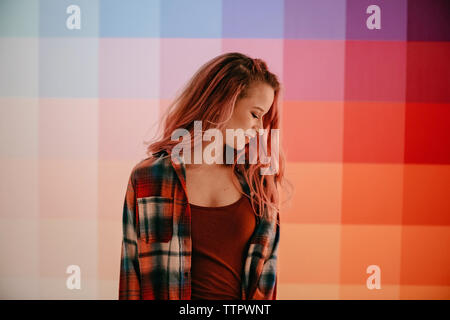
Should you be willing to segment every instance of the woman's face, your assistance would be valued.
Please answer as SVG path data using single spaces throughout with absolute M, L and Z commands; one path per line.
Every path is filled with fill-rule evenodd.
M 256 134 L 258 133 L 258 129 L 263 129 L 263 117 L 270 109 L 274 100 L 274 91 L 272 87 L 265 83 L 257 83 L 250 87 L 247 92 L 247 96 L 237 101 L 235 107 L 233 114 L 229 121 L 227 122 L 223 131 L 224 142 L 226 143 L 226 129 L 243 129 L 245 134 L 247 129 L 254 129 Z M 234 147 L 239 149 L 237 141 L 237 136 L 234 139 Z M 250 137 L 246 136 L 245 139 L 245 145 L 250 141 Z

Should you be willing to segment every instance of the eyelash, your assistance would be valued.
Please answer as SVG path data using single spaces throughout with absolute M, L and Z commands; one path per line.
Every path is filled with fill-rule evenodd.
M 252 116 L 255 118 L 260 119 L 253 113 L 252 112 Z

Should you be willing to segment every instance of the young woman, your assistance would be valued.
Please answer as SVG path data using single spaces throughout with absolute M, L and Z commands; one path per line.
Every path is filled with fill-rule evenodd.
M 119 299 L 227 299 L 236 300 L 259 299 L 276 299 L 277 277 L 277 257 L 280 235 L 280 187 L 284 185 L 284 157 L 279 142 L 272 144 L 273 129 L 278 129 L 280 116 L 278 104 L 280 84 L 275 75 L 269 71 L 264 61 L 235 52 L 220 55 L 203 65 L 189 81 L 182 92 L 167 109 L 160 138 L 148 146 L 148 157 L 134 167 L 129 179 L 123 210 L 123 234 L 120 270 Z M 240 130 L 258 133 L 261 128 L 268 132 L 265 147 L 266 155 L 271 156 L 277 147 L 276 170 L 268 174 L 260 174 L 269 164 L 250 160 L 250 146 L 263 136 L 246 135 L 244 143 L 235 136 L 227 140 L 227 131 Z M 201 121 L 201 134 L 211 128 L 224 139 L 198 138 L 196 121 Z M 181 139 L 174 139 L 174 133 L 181 129 L 188 139 L 184 149 L 177 149 Z M 215 144 L 221 146 L 210 153 L 216 161 L 205 161 L 205 150 Z M 238 155 L 230 162 L 226 154 Z M 200 147 L 200 159 L 193 156 Z

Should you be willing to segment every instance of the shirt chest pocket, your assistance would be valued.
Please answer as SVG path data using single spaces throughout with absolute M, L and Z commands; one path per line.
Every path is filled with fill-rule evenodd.
M 173 198 L 157 196 L 152 196 L 148 197 L 137 198 L 138 207 L 139 229 L 139 239 L 148 243 L 151 242 L 168 242 L 172 238 L 173 228 Z

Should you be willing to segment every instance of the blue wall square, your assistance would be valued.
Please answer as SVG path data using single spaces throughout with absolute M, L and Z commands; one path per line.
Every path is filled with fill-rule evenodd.
M 37 37 L 39 30 L 39 4 L 37 0 L 0 0 L 0 37 Z
M 222 37 L 222 1 L 218 0 L 171 0 L 161 2 L 161 14 L 161 36 L 164 38 L 218 38 Z
M 160 0 L 100 0 L 100 37 L 160 37 Z
M 223 38 L 283 38 L 284 10 L 284 1 L 262 0 L 249 0 L 245 1 L 237 0 L 228 0 L 223 2 Z
M 98 37 L 98 0 L 40 0 L 40 14 L 39 18 L 40 24 L 40 37 Z M 79 29 L 73 27 L 78 16 L 80 21 Z M 71 9 L 71 6 L 77 6 L 75 10 Z

